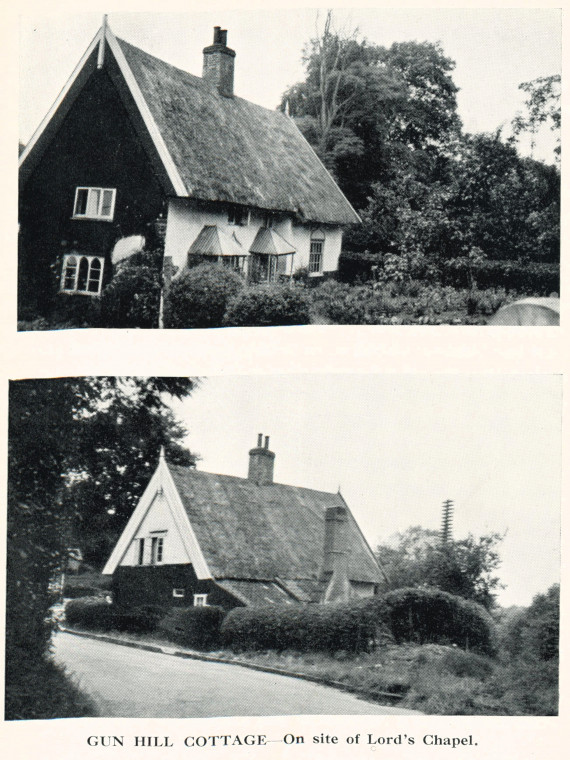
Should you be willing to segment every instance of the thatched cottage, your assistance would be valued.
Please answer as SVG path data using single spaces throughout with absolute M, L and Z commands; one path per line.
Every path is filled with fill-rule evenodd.
M 167 463 L 162 454 L 157 468 L 103 570 L 103 574 L 112 575 L 115 600 L 120 604 L 153 603 L 184 606 L 214 604 L 229 607 L 267 604 L 291 604 L 337 601 L 374 594 L 383 580 L 380 567 L 341 495 L 275 483 L 273 477 L 275 455 L 269 448 L 269 439 L 260 435 L 256 447 L 249 452 L 248 478 L 208 473 Z
M 256 281 L 273 281 L 305 266 L 312 277 L 321 277 L 337 269 L 343 226 L 359 220 L 356 213 L 288 115 L 264 108 L 237 97 L 233 90 L 235 52 L 227 46 L 227 32 L 216 26 L 213 43 L 205 48 L 202 78 L 189 74 L 115 37 L 105 21 L 51 108 L 20 156 L 20 300 L 43 306 L 57 292 L 97 297 L 112 274 L 112 266 L 152 230 L 164 239 L 165 262 L 180 271 L 191 257 L 216 261 L 243 272 Z

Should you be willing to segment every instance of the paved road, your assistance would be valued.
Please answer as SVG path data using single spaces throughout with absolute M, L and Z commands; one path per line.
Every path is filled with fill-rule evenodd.
M 55 637 L 54 648 L 56 659 L 65 665 L 83 690 L 93 698 L 102 717 L 194 718 L 203 717 L 315 714 L 414 714 L 410 711 L 373 704 L 335 689 L 293 678 L 256 671 L 233 665 L 184 659 L 160 653 L 145 651 L 59 632 Z

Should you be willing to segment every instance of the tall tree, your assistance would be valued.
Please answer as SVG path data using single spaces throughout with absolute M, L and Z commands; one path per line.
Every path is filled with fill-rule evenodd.
M 464 539 L 441 543 L 441 532 L 428 530 L 415 526 L 395 536 L 387 543 L 379 545 L 376 552 L 386 574 L 391 588 L 430 586 L 477 602 L 489 610 L 494 606 L 496 593 L 502 586 L 496 571 L 500 564 L 500 558 L 497 548 L 502 538 L 501 534 L 493 533 L 477 538 L 470 534 Z
M 551 75 L 520 84 L 519 89 L 526 93 L 525 108 L 525 114 L 518 113 L 513 122 L 513 133 L 517 137 L 524 133 L 529 134 L 531 139 L 531 157 L 536 146 L 536 137 L 542 125 L 548 125 L 555 134 L 556 140 L 555 155 L 559 158 L 561 150 L 560 141 L 561 117 L 561 75 Z
M 170 445 L 170 453 L 179 457 L 185 456 L 177 442 L 171 414 L 165 400 L 165 394 L 183 399 L 196 385 L 191 378 L 112 378 L 98 377 L 14 381 L 10 383 L 7 544 L 6 660 L 8 664 L 6 680 L 17 678 L 20 666 L 27 667 L 43 654 L 49 641 L 50 630 L 48 610 L 53 601 L 52 582 L 63 562 L 70 537 L 77 536 L 77 522 L 97 521 L 108 502 L 102 494 L 113 493 L 120 504 L 141 487 L 140 482 L 130 483 L 124 474 L 131 476 L 131 461 L 134 456 L 139 463 L 138 474 L 149 470 L 159 453 L 159 444 Z M 114 446 L 112 476 L 115 485 L 100 480 L 110 474 L 95 463 L 100 455 L 107 459 L 110 446 Z M 91 500 L 70 498 L 75 484 L 90 483 Z M 141 441 L 150 430 L 156 449 L 142 449 Z M 110 441 L 109 429 L 116 426 Z M 119 430 L 129 431 L 121 438 Z M 155 423 L 160 419 L 166 420 L 166 424 Z M 177 428 L 178 441 L 182 431 Z

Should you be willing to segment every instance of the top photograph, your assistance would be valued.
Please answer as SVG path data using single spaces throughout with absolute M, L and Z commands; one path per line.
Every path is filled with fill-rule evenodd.
M 83 328 L 190 329 L 293 325 L 559 325 L 560 304 L 561 13 L 559 9 L 374 9 L 217 11 L 188 14 L 142 13 L 51 15 L 20 18 L 18 329 L 27 331 Z

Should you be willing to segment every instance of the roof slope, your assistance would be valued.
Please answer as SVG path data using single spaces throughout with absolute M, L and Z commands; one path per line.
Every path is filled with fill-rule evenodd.
M 265 209 L 295 212 L 304 220 L 326 223 L 346 224 L 358 221 L 358 216 L 291 119 L 282 113 L 263 108 L 238 97 L 227 98 L 202 79 L 187 73 L 117 38 L 124 56 L 178 171 L 191 197 L 213 201 L 225 201 Z
M 215 578 L 249 579 L 266 580 L 277 578 L 291 580 L 318 579 L 323 559 L 325 508 L 333 506 L 346 506 L 340 495 L 280 484 L 261 486 L 247 479 L 208 473 L 169 464 L 168 467 L 209 568 Z M 352 515 L 348 509 L 349 519 L 348 541 L 349 563 L 350 580 L 378 583 L 381 579 L 379 568 Z

